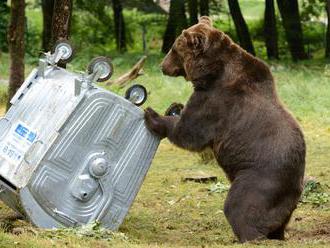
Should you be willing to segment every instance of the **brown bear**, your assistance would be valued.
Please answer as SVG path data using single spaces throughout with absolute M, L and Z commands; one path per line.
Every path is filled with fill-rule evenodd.
M 164 74 L 171 76 L 182 76 L 193 84 L 194 92 L 179 116 L 161 116 L 150 108 L 145 109 L 145 119 L 147 127 L 154 133 L 162 138 L 166 137 L 177 146 L 193 151 L 201 151 L 208 147 L 212 149 L 219 164 L 223 169 L 232 184 L 225 202 L 224 213 L 239 241 L 243 242 L 258 239 L 284 239 L 284 230 L 298 202 L 302 191 L 305 166 L 305 144 L 302 132 L 298 124 L 281 103 L 277 95 L 272 75 L 267 65 L 259 59 L 249 54 L 237 45 L 224 33 L 212 27 L 212 21 L 207 17 L 201 17 L 199 23 L 182 32 L 163 61 L 161 66 Z

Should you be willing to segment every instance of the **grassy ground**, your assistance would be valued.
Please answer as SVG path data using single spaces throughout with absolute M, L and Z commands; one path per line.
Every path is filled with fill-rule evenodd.
M 0 247 L 106 247 L 110 246 L 119 247 L 190 247 L 194 246 L 209 247 L 227 246 L 232 247 L 240 246 L 233 235 L 229 225 L 225 219 L 222 209 L 228 183 L 221 169 L 214 163 L 204 164 L 198 155 L 178 149 L 165 140 L 161 144 L 144 183 L 128 215 L 118 233 L 113 235 L 100 231 L 88 232 L 69 230 L 53 232 L 39 230 L 30 226 L 26 221 L 17 219 L 14 213 L 2 204 L 0 206 Z M 304 131 L 308 147 L 307 162 L 307 175 L 315 177 L 329 195 L 330 193 L 326 185 L 330 185 L 330 83 L 330 72 L 324 61 L 314 61 L 313 63 L 289 65 L 272 64 L 272 69 L 277 82 L 279 94 L 283 101 L 298 119 Z M 271 241 L 259 242 L 243 245 L 247 247 L 281 246 L 288 247 L 329 247 L 330 241 L 330 203 L 318 204 L 320 199 L 324 201 L 330 198 L 325 195 L 318 195 L 310 199 L 311 203 L 299 204 L 288 227 L 286 235 L 287 241 L 283 242 Z M 190 84 L 180 78 L 176 79 L 162 76 L 158 67 L 161 58 L 157 55 L 150 55 L 145 66 L 145 74 L 136 81 L 143 84 L 149 89 L 150 96 L 145 106 L 151 106 L 162 113 L 170 103 L 175 101 L 184 103 L 188 98 L 192 90 Z M 127 70 L 141 55 L 132 53 L 120 57 L 114 56 L 114 63 L 116 72 L 115 77 Z M 213 183 L 202 184 L 182 181 L 183 177 L 201 171 L 218 176 L 217 188 Z M 85 58 L 74 61 L 68 68 L 75 70 L 83 70 L 89 59 Z M 113 87 L 109 89 L 123 95 L 124 90 Z M 4 113 L 4 108 L 0 106 L 0 113 Z M 7 73 L 3 72 L 2 77 L 6 79 Z

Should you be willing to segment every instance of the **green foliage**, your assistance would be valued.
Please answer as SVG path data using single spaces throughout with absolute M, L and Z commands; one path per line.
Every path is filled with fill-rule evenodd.
M 49 238 L 54 240 L 58 240 L 62 239 L 71 235 L 76 235 L 77 237 L 86 238 L 91 238 L 97 240 L 101 240 L 110 241 L 114 239 L 120 240 L 125 242 L 128 238 L 123 233 L 110 231 L 110 230 L 103 227 L 101 225 L 99 222 L 93 222 L 86 225 L 78 227 L 71 228 L 53 229 L 44 231 L 39 233 L 39 236 L 43 238 Z
M 329 193 L 325 192 L 327 191 L 325 190 L 330 188 L 326 185 L 321 185 L 321 183 L 317 182 L 314 180 L 310 180 L 306 182 L 302 195 L 301 202 L 311 204 L 318 207 L 323 205 L 329 202 L 330 201 L 330 197 Z
M 5 4 L 6 3 L 0 2 L 0 51 L 6 52 L 7 50 L 8 52 L 7 35 L 7 29 L 9 21 L 9 14 L 10 10 L 8 6 Z
M 304 42 L 306 46 L 309 53 L 314 53 L 325 47 L 325 42 L 326 24 L 319 19 L 325 14 L 325 0 L 302 0 L 301 9 L 301 17 L 304 33 Z
M 162 44 L 162 40 L 166 25 L 166 16 L 157 14 L 146 14 L 140 11 L 133 9 L 134 10 L 124 11 L 124 14 L 127 25 L 128 32 L 130 33 L 130 41 L 129 45 L 132 50 L 139 51 L 143 52 L 143 32 L 145 32 L 146 45 L 147 45 L 146 49 L 154 51 L 160 51 L 161 46 Z
M 38 54 L 40 53 L 41 49 L 41 31 L 40 26 L 37 25 L 32 21 L 28 19 L 28 22 L 26 26 L 25 39 L 25 44 L 26 48 L 25 50 L 27 54 L 34 57 L 39 55 Z
M 115 49 L 115 43 L 113 17 L 113 14 L 111 6 L 105 5 L 101 12 L 92 11 L 87 8 L 88 5 L 82 5 L 80 8 L 73 12 L 72 33 L 71 39 L 79 51 L 82 48 L 86 49 L 90 48 L 107 52 Z M 152 13 L 148 14 L 134 9 L 129 10 L 125 9 L 124 12 L 124 16 L 129 48 L 134 51 L 143 51 L 143 32 L 145 32 L 146 45 L 148 50 L 158 50 L 159 52 L 162 42 L 162 37 L 166 23 L 166 16 Z
M 306 22 L 311 20 L 314 18 L 319 18 L 321 15 L 325 10 L 325 4 L 326 0 L 302 0 L 302 6 L 301 17 L 302 21 Z
M 114 39 L 113 22 L 112 18 L 109 13 L 112 11 L 106 6 L 101 18 L 93 13 L 91 12 L 82 10 L 73 12 L 72 28 L 72 32 L 71 39 L 77 49 L 89 47 L 108 47 L 104 50 L 110 49 L 114 49 L 115 45 Z
M 163 9 L 156 4 L 154 0 L 128 0 L 130 1 L 125 0 L 127 1 L 122 1 L 123 3 L 123 7 L 129 9 L 136 9 L 145 13 L 159 13 L 163 14 L 165 13 Z
M 229 185 L 219 181 L 220 182 L 215 183 L 217 184 L 212 184 L 209 189 L 210 193 L 223 193 L 228 191 L 230 187 Z
M 79 47 L 84 47 L 92 45 L 97 46 L 102 46 L 110 44 L 114 44 L 114 37 L 113 18 L 112 9 L 110 3 L 111 1 L 104 0 L 96 1 L 80 0 L 76 0 L 74 7 L 73 14 L 72 31 L 71 29 L 72 38 Z
M 75 0 L 74 4 L 71 34 L 71 38 L 75 47 L 78 52 L 83 50 L 89 54 L 96 54 L 109 53 L 115 50 L 114 24 L 111 1 L 105 0 L 96 1 L 80 0 Z M 149 52 L 160 51 L 167 20 L 167 15 L 161 14 L 157 11 L 153 12 L 148 11 L 146 12 L 140 11 L 148 1 L 124 2 L 124 16 L 125 20 L 128 46 L 130 52 L 144 52 L 143 41 L 143 35 L 146 42 L 146 50 Z M 241 8 L 248 25 L 258 57 L 266 58 L 266 51 L 263 34 L 263 26 L 264 0 L 254 0 L 252 1 L 240 1 Z M 39 52 L 41 45 L 42 20 L 40 4 L 36 1 L 30 0 L 27 6 L 27 28 L 26 39 L 27 47 L 26 51 L 33 57 Z M 324 37 L 325 27 L 323 23 L 315 21 L 311 22 L 310 18 L 303 22 L 304 36 L 305 45 L 310 54 L 322 54 L 324 47 Z M 236 32 L 233 24 L 231 18 L 228 13 L 227 1 L 223 0 L 219 1 L 210 1 L 211 14 L 214 15 L 214 26 L 228 34 L 237 42 Z M 287 59 L 289 56 L 288 48 L 284 31 L 277 12 L 279 47 L 281 58 Z M 324 0 L 303 0 L 304 5 L 303 12 L 309 13 L 307 6 L 311 5 L 316 8 L 313 4 L 315 2 L 317 6 L 322 6 Z M 325 8 L 318 9 L 322 12 Z M 0 25 L 4 23 L 1 20 Z
M 325 44 L 325 38 L 324 40 L 325 31 L 326 27 L 324 23 L 316 21 L 310 21 L 308 22 L 304 22 L 303 25 L 304 35 L 304 39 L 305 47 L 307 48 L 308 52 L 312 54 L 318 51 L 323 48 L 324 48 Z

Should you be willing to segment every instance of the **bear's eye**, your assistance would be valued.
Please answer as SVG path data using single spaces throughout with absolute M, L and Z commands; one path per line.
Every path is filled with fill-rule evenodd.
M 173 45 L 172 50 L 173 55 L 179 55 L 178 50 L 177 52 L 176 46 L 175 48 Z
M 174 47 L 172 47 L 172 51 L 174 54 L 178 54 L 176 48 Z

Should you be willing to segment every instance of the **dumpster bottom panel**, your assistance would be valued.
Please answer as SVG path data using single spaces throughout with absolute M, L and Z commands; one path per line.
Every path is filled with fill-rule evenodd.
M 57 221 L 54 217 L 49 215 L 35 200 L 28 188 L 23 188 L 20 192 L 20 197 L 22 204 L 22 206 L 25 212 L 25 216 L 35 225 L 39 227 L 51 229 L 52 228 L 62 228 L 65 226 L 64 225 Z
M 73 226 L 99 221 L 106 227 L 114 230 L 119 227 L 133 202 L 144 180 L 159 143 L 159 139 L 152 135 L 144 125 L 143 111 L 137 111 L 135 106 L 123 99 L 95 90 L 94 94 L 88 96 L 70 118 L 63 128 L 59 130 L 59 134 L 51 149 L 47 152 L 30 181 L 24 196 L 26 212 L 38 205 L 38 212 L 42 212 L 42 221 L 36 219 L 35 213 L 29 212 L 32 221 L 41 227 Z M 54 218 L 48 224 L 47 220 L 50 218 Z M 30 202 L 34 206 L 29 206 Z
M 43 67 L 41 62 L 39 69 L 33 71 L 12 100 L 12 106 L 4 118 L 0 119 L 0 181 L 0 199 L 13 209 L 23 215 L 38 227 L 47 228 L 73 227 L 98 221 L 105 227 L 116 230 L 125 218 L 144 180 L 160 142 L 159 138 L 150 133 L 145 125 L 143 110 L 124 98 L 96 86 L 88 76 L 69 72 L 56 66 Z

